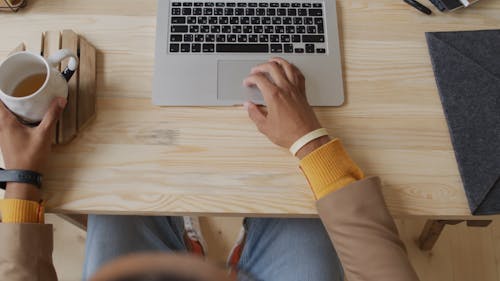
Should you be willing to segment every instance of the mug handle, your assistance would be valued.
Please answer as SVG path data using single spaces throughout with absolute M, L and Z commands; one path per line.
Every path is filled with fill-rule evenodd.
M 62 71 L 62 74 L 66 81 L 69 81 L 73 75 L 76 70 L 78 66 L 79 61 L 77 56 L 71 50 L 65 49 L 61 49 L 56 52 L 48 57 L 47 60 L 49 64 L 53 67 L 57 67 L 61 62 L 63 60 L 67 58 L 69 58 L 69 62 L 67 67 Z

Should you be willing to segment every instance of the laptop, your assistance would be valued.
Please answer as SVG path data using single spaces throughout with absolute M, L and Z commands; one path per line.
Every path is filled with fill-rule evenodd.
M 273 57 L 281 57 L 295 64 L 303 73 L 306 78 L 307 95 L 309 103 L 314 106 L 338 106 L 343 104 L 344 99 L 341 62 L 335 0 L 158 0 L 155 63 L 153 87 L 153 104 L 161 106 L 228 106 L 239 105 L 248 100 L 264 105 L 262 96 L 258 89 L 245 87 L 242 82 L 249 74 L 252 67 L 265 62 Z

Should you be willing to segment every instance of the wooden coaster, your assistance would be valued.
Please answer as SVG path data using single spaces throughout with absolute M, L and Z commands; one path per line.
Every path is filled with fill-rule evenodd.
M 12 53 L 26 50 L 47 57 L 59 49 L 69 49 L 78 55 L 80 63 L 78 69 L 68 83 L 69 88 L 68 93 L 68 102 L 66 107 L 57 126 L 53 142 L 56 144 L 65 144 L 69 142 L 95 117 L 96 109 L 96 49 L 86 40 L 71 30 L 64 30 L 62 31 L 46 31 L 36 38 L 31 38 L 24 43 L 20 44 Z M 63 69 L 68 65 L 68 60 L 64 60 L 58 68 Z

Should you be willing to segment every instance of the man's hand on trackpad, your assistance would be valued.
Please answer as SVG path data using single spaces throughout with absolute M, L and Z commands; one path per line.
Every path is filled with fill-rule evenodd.
M 267 105 L 266 107 L 261 107 L 249 101 L 244 104 L 251 119 L 256 125 L 260 132 L 267 136 L 271 141 L 277 145 L 288 149 L 296 141 L 303 136 L 321 127 L 321 126 L 313 110 L 307 100 L 305 86 L 305 78 L 298 68 L 294 65 L 281 58 L 273 58 L 268 62 L 257 66 L 252 69 L 250 74 L 243 82 L 246 87 L 256 87 L 260 90 Z M 329 137 L 324 137 L 316 140 L 308 145 L 303 147 L 297 155 L 300 159 L 316 148 L 329 141 Z

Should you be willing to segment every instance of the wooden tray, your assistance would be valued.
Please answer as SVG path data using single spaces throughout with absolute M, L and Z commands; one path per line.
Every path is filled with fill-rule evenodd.
M 68 103 L 57 126 L 54 139 L 54 144 L 65 144 L 69 142 L 95 117 L 96 109 L 96 49 L 86 40 L 71 30 L 65 30 L 61 31 L 47 31 L 43 33 L 37 38 L 31 38 L 18 46 L 12 53 L 26 50 L 47 57 L 59 49 L 69 49 L 76 53 L 80 60 L 79 67 L 69 82 Z M 64 60 L 61 64 L 59 69 L 63 69 L 68 65 L 68 60 Z

